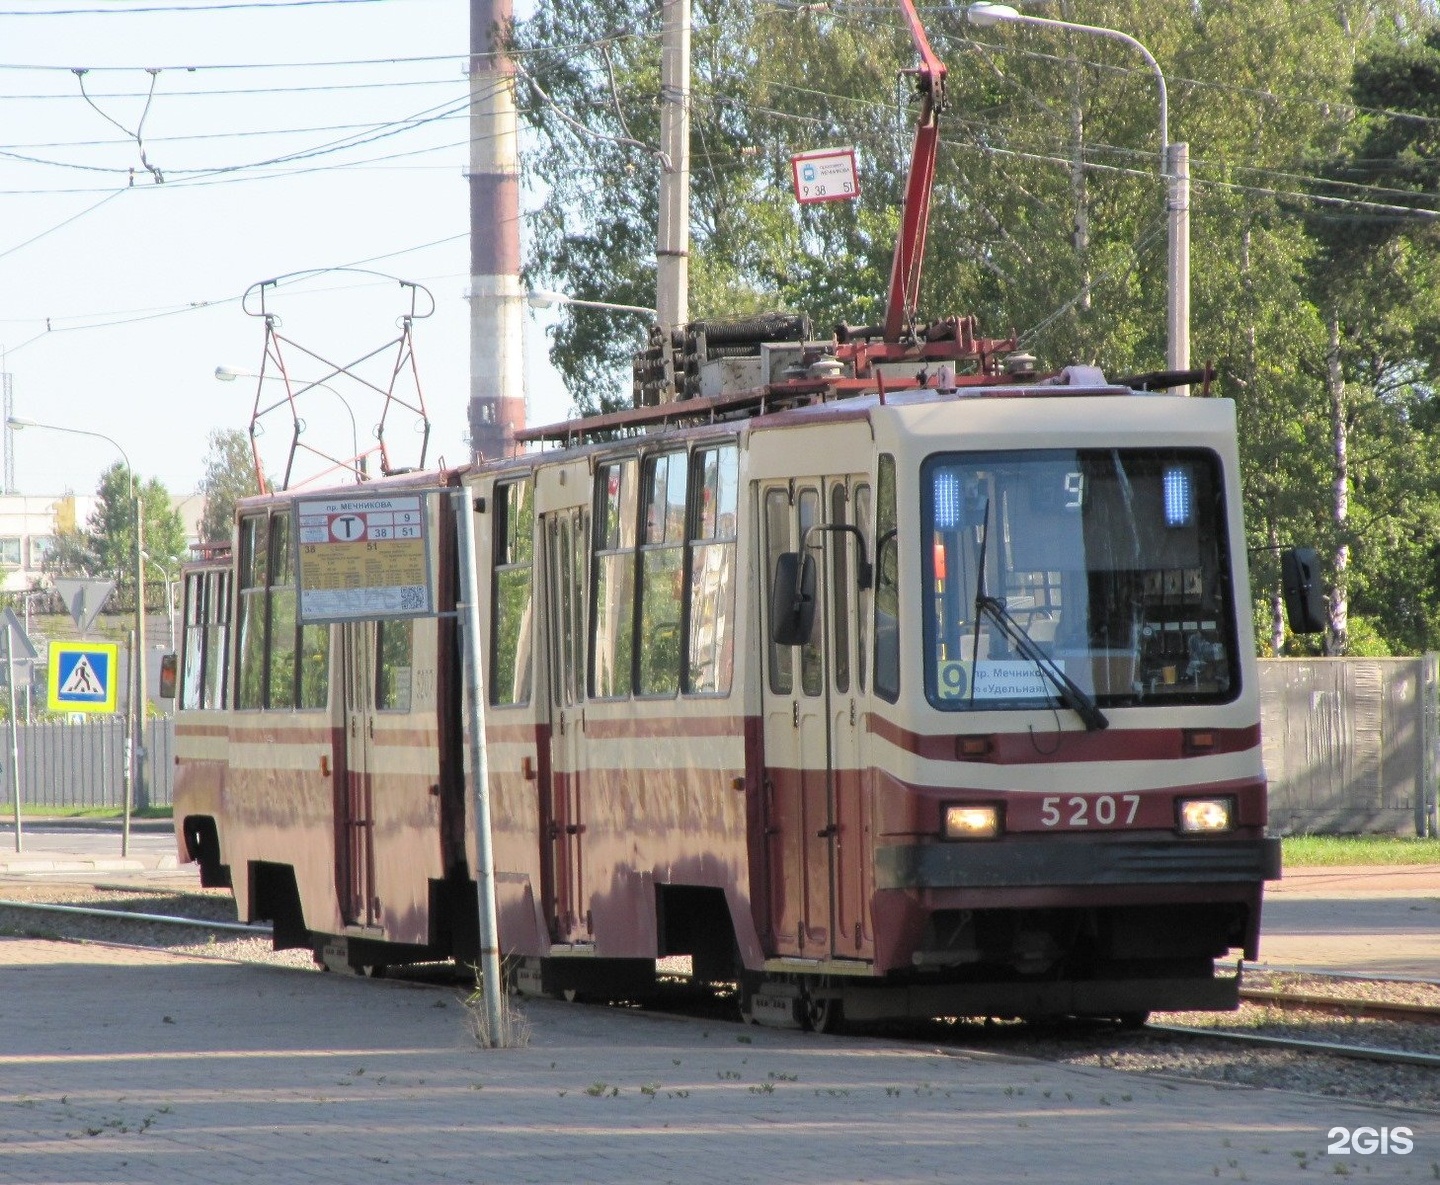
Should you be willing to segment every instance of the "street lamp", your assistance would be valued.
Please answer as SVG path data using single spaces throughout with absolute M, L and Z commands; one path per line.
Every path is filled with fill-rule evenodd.
M 170 569 L 148 553 L 142 553 L 144 560 L 155 570 L 159 572 L 165 588 L 166 606 L 169 630 L 169 652 L 174 653 L 176 649 L 176 609 L 174 597 L 175 578 Z M 177 557 L 166 557 L 170 562 L 174 563 Z
M 557 292 L 539 289 L 528 291 L 526 299 L 532 309 L 545 310 L 557 305 L 568 305 L 614 311 L 647 314 L 653 317 L 657 314 L 655 309 L 642 306 L 576 298 Z
M 358 480 L 365 480 L 367 469 L 365 457 L 361 455 L 358 445 L 358 427 L 353 408 L 341 392 L 324 382 L 300 382 L 297 395 L 316 387 L 324 389 L 335 395 L 347 412 L 352 428 L 352 467 Z M 286 381 L 283 375 L 267 375 L 222 365 L 215 366 L 214 377 L 219 381 L 232 382 L 241 377 L 265 381 Z M 265 410 L 272 410 L 278 403 Z
M 144 750 L 144 720 L 147 694 L 145 662 L 146 658 L 144 594 L 143 506 L 134 470 L 124 449 L 112 438 L 99 432 L 40 422 L 12 415 L 5 422 L 10 429 L 36 428 L 100 439 L 111 445 L 120 455 L 127 472 L 135 528 L 134 553 L 136 592 L 134 643 L 131 660 L 132 674 L 130 755 L 126 762 L 125 793 L 122 833 L 122 856 L 128 856 L 131 815 L 134 797 L 145 798 Z
M 1167 370 L 1188 371 L 1190 364 L 1189 321 L 1189 212 L 1190 200 L 1188 143 L 1170 143 L 1168 123 L 1168 93 L 1163 75 L 1154 57 L 1142 43 L 1128 34 L 1108 28 L 1022 14 L 1007 4 L 980 2 L 969 5 L 966 14 L 970 23 L 983 27 L 1012 23 L 1092 34 L 1123 42 L 1140 53 L 1154 74 L 1159 93 L 1160 167 L 1166 190 L 1168 235 Z M 1188 387 L 1176 389 L 1188 394 Z

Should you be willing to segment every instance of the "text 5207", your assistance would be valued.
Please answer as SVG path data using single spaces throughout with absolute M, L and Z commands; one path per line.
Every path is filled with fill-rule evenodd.
M 1046 828 L 1081 829 L 1095 827 L 1125 826 L 1134 823 L 1140 804 L 1140 794 L 1127 793 L 1116 795 L 1107 794 L 1095 795 L 1049 796 L 1042 799 L 1040 822 Z

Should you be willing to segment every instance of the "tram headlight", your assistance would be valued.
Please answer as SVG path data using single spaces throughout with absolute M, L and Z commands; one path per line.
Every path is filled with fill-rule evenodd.
M 955 804 L 944 807 L 944 835 L 946 839 L 972 839 L 993 838 L 1000 834 L 1000 812 L 997 806 L 965 805 Z
M 1180 799 L 1178 814 L 1180 832 L 1192 834 L 1225 832 L 1233 828 L 1234 800 L 1229 798 Z

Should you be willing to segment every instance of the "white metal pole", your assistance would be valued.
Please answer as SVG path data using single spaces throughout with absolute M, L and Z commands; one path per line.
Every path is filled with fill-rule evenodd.
M 1190 369 L 1190 180 L 1187 142 L 1166 145 L 1167 158 L 1168 254 L 1169 261 L 1167 327 L 1167 368 L 1175 372 Z M 1176 394 L 1189 395 L 1188 387 L 1174 389 Z
M 670 331 L 688 323 L 688 267 L 690 179 L 689 165 L 691 0 L 662 0 L 661 127 L 661 148 L 665 155 L 660 180 L 657 262 L 657 320 L 668 344 Z
M 14 808 L 16 852 L 22 852 L 21 789 L 18 762 L 18 735 L 16 713 L 15 672 L 12 631 L 7 624 L 4 629 L 5 637 L 5 652 L 9 693 L 9 721 L 10 771 Z
M 466 702 L 473 804 L 475 809 L 477 866 L 476 875 L 483 998 L 490 1046 L 504 1046 L 507 1035 L 504 1031 L 501 1002 L 504 989 L 500 969 L 487 746 L 485 735 L 484 683 L 482 661 L 482 639 L 477 586 L 477 553 L 470 491 L 463 486 L 452 493 L 459 555 L 461 601 L 456 607 L 465 661 Z
M 124 749 L 124 758 L 122 824 L 122 857 L 128 857 L 134 773 L 137 762 L 134 754 L 135 736 L 135 680 L 131 679 L 127 697 L 128 703 Z M 132 674 L 135 658 L 135 632 L 131 630 L 128 636 L 128 658 Z
M 136 605 L 134 665 L 133 669 L 135 693 L 135 739 L 133 753 L 135 772 L 132 783 L 135 800 L 142 806 L 149 806 L 145 764 L 147 755 L 145 740 L 147 693 L 144 560 L 143 543 L 143 504 L 139 488 L 133 471 L 131 475 L 135 521 L 135 551 Z

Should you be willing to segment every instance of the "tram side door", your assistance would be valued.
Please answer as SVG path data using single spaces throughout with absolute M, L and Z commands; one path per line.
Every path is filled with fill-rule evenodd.
M 541 515 L 544 562 L 545 627 L 550 737 L 549 785 L 545 790 L 542 821 L 546 841 L 543 850 L 554 898 L 547 904 L 554 942 L 564 943 L 590 941 L 589 921 L 585 911 L 583 841 L 585 826 L 582 792 L 584 752 L 583 683 L 585 564 L 587 551 L 586 514 L 582 508 L 570 508 Z
M 825 653 L 827 601 L 822 589 L 827 580 L 817 549 L 817 609 L 811 637 L 801 646 L 777 646 L 771 639 L 767 620 L 766 645 L 768 656 L 764 687 L 765 777 L 771 929 L 778 952 L 816 958 L 829 956 L 832 933 L 831 847 L 834 833 L 830 789 L 829 695 Z M 765 487 L 761 492 L 766 561 L 766 605 L 778 555 L 799 550 L 808 528 L 823 522 L 822 485 L 817 481 Z M 821 549 L 826 532 L 812 532 L 808 538 L 812 548 Z
M 343 770 L 342 786 L 337 787 L 336 852 L 336 883 L 343 916 L 347 925 L 370 926 L 377 924 L 372 784 L 373 752 L 375 625 L 367 621 L 340 626 L 343 706 L 343 761 L 337 760 L 337 767 Z
M 830 954 L 837 958 L 864 958 L 872 952 L 868 903 L 870 883 L 870 831 L 863 793 L 864 778 L 861 733 L 865 686 L 864 631 L 870 591 L 859 587 L 857 558 L 869 555 L 869 548 L 855 533 L 868 531 L 869 485 L 861 478 L 827 480 L 825 494 L 829 529 L 823 533 L 823 551 L 815 550 L 817 565 L 825 569 L 826 629 L 825 671 L 828 702 L 830 864 L 832 876 L 833 921 Z

